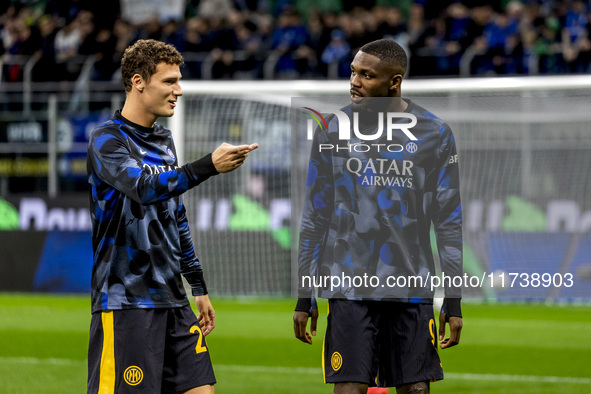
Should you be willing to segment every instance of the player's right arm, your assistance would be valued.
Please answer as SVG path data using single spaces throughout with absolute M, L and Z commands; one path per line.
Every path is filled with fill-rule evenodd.
M 294 315 L 294 336 L 305 343 L 312 344 L 312 338 L 306 331 L 308 320 L 311 316 L 311 324 L 310 329 L 312 336 L 316 336 L 316 324 L 318 316 L 318 312 L 314 295 L 314 288 L 304 284 L 304 277 L 314 278 L 318 271 L 318 263 L 327 234 L 333 210 L 334 192 L 334 186 L 332 162 L 332 156 L 328 151 L 320 152 L 319 145 L 328 142 L 328 131 L 316 131 L 313 142 L 307 177 L 299 238 L 298 261 L 298 298 Z
M 436 236 L 441 268 L 444 273 L 451 277 L 461 277 L 463 273 L 462 230 L 463 225 L 459 182 L 458 156 L 454 136 L 449 126 L 445 125 L 439 152 L 439 173 L 437 186 L 434 195 L 435 215 L 433 223 Z M 449 285 L 445 289 L 445 296 L 439 319 L 439 338 L 442 350 L 459 344 L 463 324 L 461 308 L 461 288 Z M 449 324 L 450 336 L 445 339 L 446 329 Z
M 249 145 L 235 146 L 228 144 L 223 144 L 212 153 L 176 169 L 156 174 L 144 170 L 136 158 L 131 155 L 131 151 L 124 136 L 115 130 L 106 127 L 95 131 L 91 137 L 88 150 L 89 162 L 98 178 L 102 181 L 141 204 L 148 204 L 169 199 L 179 195 L 196 186 L 210 177 L 221 172 L 228 172 L 242 165 L 248 154 L 252 149 L 256 149 L 257 144 Z
M 147 204 L 165 200 L 181 194 L 212 176 L 218 173 L 212 162 L 211 153 L 196 161 L 185 165 L 177 169 L 154 174 L 141 167 L 141 163 L 133 156 L 125 137 L 120 133 L 108 127 L 105 127 L 94 131 L 89 142 L 88 161 L 94 173 L 99 179 L 140 204 Z
M 297 310 L 300 309 L 305 309 L 308 305 L 299 305 L 302 299 L 299 299 L 295 310 L 293 319 L 294 323 L 294 334 L 296 338 L 305 343 L 312 344 L 312 336 L 316 336 L 317 328 L 317 320 L 319 315 L 316 300 L 312 298 L 310 304 L 308 311 Z M 306 331 L 309 318 L 310 320 L 310 334 Z

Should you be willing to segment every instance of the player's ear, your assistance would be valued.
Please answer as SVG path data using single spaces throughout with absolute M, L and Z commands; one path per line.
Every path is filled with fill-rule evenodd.
M 145 82 L 142 76 L 141 75 L 136 73 L 132 76 L 131 80 L 132 84 L 132 89 L 136 89 L 139 93 L 142 93 L 145 87 Z
M 402 82 L 403 78 L 401 74 L 395 74 L 390 80 L 390 85 L 389 89 L 393 91 L 400 89 L 400 86 Z

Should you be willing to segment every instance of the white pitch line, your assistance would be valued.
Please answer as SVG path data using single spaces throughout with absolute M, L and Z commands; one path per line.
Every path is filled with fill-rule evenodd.
M 444 373 L 445 378 L 449 378 L 451 380 L 475 380 L 482 381 L 487 380 L 494 381 L 517 382 L 547 383 L 585 384 L 591 386 L 591 378 L 571 377 L 546 376 L 524 375 L 496 374 L 485 374 L 463 373 Z
M 261 366 L 232 365 L 214 364 L 214 371 L 218 370 L 226 372 L 242 372 L 257 373 L 296 374 L 306 374 L 317 375 L 322 376 L 322 368 L 300 367 L 283 367 Z
M 19 364 L 38 365 L 43 364 L 48 365 L 72 365 L 85 364 L 88 362 L 85 360 L 61 359 L 53 358 L 44 358 L 22 357 L 4 357 L 0 356 L 0 363 Z
M 579 377 L 542 376 L 530 375 L 492 374 L 459 373 L 448 372 L 444 374 L 445 378 L 451 380 L 493 381 L 511 382 L 540 383 L 573 384 L 591 385 L 591 378 Z M 321 376 L 322 373 L 320 368 L 304 367 L 284 367 L 262 366 L 232 365 L 214 364 L 214 370 L 225 372 L 242 372 L 272 374 L 304 374 L 317 375 Z M 45 364 L 54 365 L 75 365 L 86 364 L 86 360 L 80 360 L 49 358 L 45 359 L 29 357 L 4 357 L 0 356 L 0 363 L 18 364 L 39 365 Z
M 547 376 L 523 375 L 495 374 L 454 373 L 444 373 L 445 379 L 456 380 L 472 380 L 485 381 L 489 380 L 493 381 L 547 383 L 580 384 L 591 385 L 591 378 L 569 377 Z M 321 368 L 297 367 L 282 367 L 260 366 L 230 365 L 216 364 L 213 369 L 225 372 L 271 373 L 282 374 L 304 374 L 321 375 Z

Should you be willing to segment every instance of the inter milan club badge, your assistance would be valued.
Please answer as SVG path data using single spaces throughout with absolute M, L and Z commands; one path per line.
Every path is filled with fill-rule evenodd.
M 176 159 L 176 158 L 173 152 L 170 148 L 167 148 L 167 154 L 174 159 Z
M 338 352 L 334 352 L 332 356 L 331 357 L 331 365 L 334 371 L 338 371 L 341 367 L 343 362 L 341 354 Z
M 408 152 L 412 154 L 416 153 L 418 149 L 418 145 L 414 142 L 411 141 L 406 144 L 405 148 L 407 151 Z
M 135 386 L 140 384 L 143 379 L 143 372 L 140 367 L 134 366 L 129 366 L 124 372 L 124 379 L 126 383 L 132 386 Z

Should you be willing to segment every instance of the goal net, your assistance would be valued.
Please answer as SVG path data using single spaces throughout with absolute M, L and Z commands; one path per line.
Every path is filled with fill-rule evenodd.
M 464 221 L 464 267 L 466 273 L 479 278 L 478 286 L 468 286 L 465 295 L 481 298 L 540 299 L 591 299 L 591 153 L 591 89 L 591 77 L 578 76 L 436 80 L 408 80 L 403 83 L 403 94 L 446 121 L 454 131 L 460 160 L 462 202 Z M 348 81 L 299 81 L 213 82 L 185 81 L 183 85 L 184 95 L 170 124 L 182 162 L 192 161 L 211 151 L 221 143 L 243 144 L 257 142 L 260 146 L 239 170 L 209 180 L 184 196 L 196 250 L 204 267 L 208 286 L 215 295 L 289 295 L 297 268 L 292 262 L 299 218 L 300 194 L 292 191 L 292 183 L 306 171 L 309 148 L 291 135 L 290 117 L 291 97 L 308 97 L 321 100 L 324 95 L 347 94 Z

